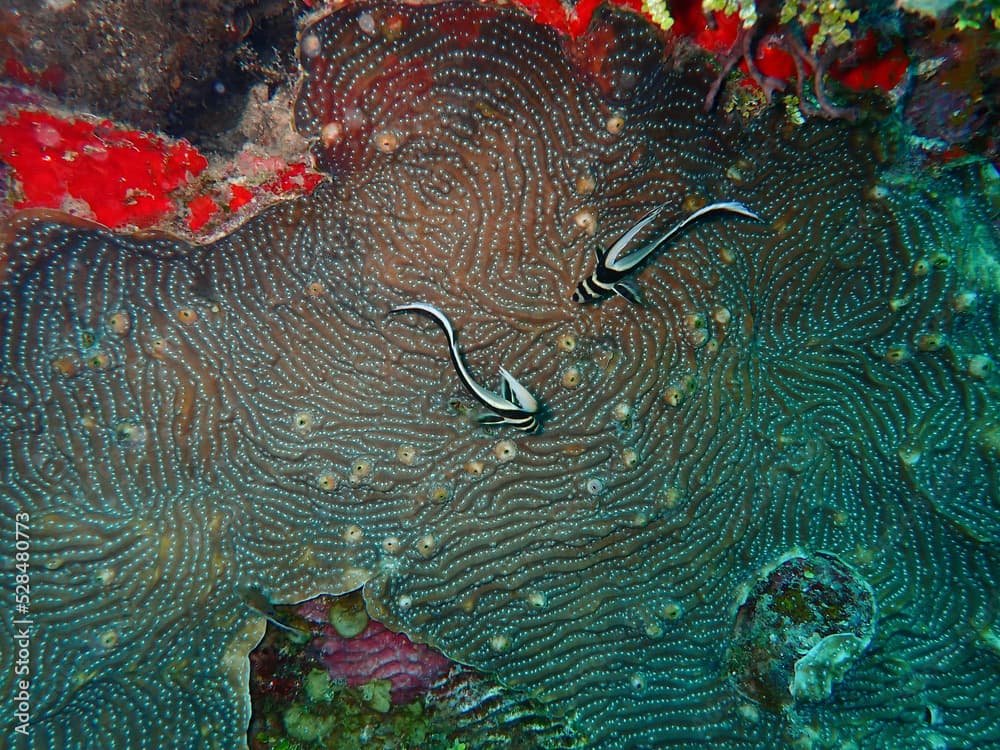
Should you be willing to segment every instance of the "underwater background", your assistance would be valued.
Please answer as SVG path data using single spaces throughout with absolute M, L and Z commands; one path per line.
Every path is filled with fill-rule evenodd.
M 1000 748 L 1000 244 L 997 110 L 1000 10 L 986 2 L 795 0 L 441 2 L 0 0 L 0 418 L 3 748 L 473 749 L 478 748 Z

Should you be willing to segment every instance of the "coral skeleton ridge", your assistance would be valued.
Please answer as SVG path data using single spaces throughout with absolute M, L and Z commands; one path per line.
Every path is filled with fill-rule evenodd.
M 635 15 L 599 10 L 588 33 L 572 40 L 510 8 L 463 2 L 419 5 L 354 3 L 315 20 L 299 38 L 302 79 L 294 119 L 330 179 L 310 195 L 272 207 L 214 244 L 196 247 L 164 238 L 125 238 L 84 224 L 19 217 L 0 294 L 2 533 L 13 539 L 15 513 L 30 514 L 33 655 L 31 748 L 243 748 L 249 721 L 248 658 L 266 621 L 240 594 L 254 589 L 281 603 L 361 589 L 372 619 L 531 693 L 568 718 L 594 749 L 693 747 L 696 740 L 731 750 L 776 748 L 789 739 L 819 747 L 1000 746 L 1000 693 L 1000 559 L 998 323 L 996 210 L 983 195 L 998 184 L 989 165 L 961 164 L 920 180 L 889 173 L 873 134 L 860 125 L 823 121 L 788 127 L 778 110 L 742 128 L 704 110 L 711 76 L 665 68 L 657 31 Z M 569 294 L 593 269 L 594 246 L 607 247 L 650 208 L 665 202 L 678 217 L 717 201 L 737 201 L 765 221 L 721 220 L 694 225 L 642 271 L 643 306 L 616 299 L 581 307 Z M 391 319 L 388 310 L 421 299 L 455 323 L 470 372 L 494 373 L 506 365 L 550 411 L 539 435 L 475 424 L 477 405 L 457 380 L 437 327 Z M 13 589 L 3 587 L 2 639 L 12 643 Z M 14 695 L 13 655 L 0 650 L 3 695 Z M 784 639 L 761 652 L 755 629 L 771 621 Z

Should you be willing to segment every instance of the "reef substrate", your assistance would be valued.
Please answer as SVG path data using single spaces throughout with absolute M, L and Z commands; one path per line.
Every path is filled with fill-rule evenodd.
M 361 588 L 369 614 L 392 629 L 527 690 L 567 717 L 594 748 L 686 747 L 709 739 L 718 748 L 959 745 L 1000 743 L 997 610 L 1000 539 L 997 262 L 996 171 L 986 163 L 957 163 L 932 174 L 908 174 L 869 128 L 840 122 L 792 124 L 774 112 L 742 128 L 704 111 L 710 76 L 667 66 L 657 34 L 639 18 L 600 10 L 587 33 L 573 41 L 511 9 L 459 2 L 424 6 L 355 4 L 317 19 L 298 39 L 304 78 L 294 106 L 296 125 L 331 178 L 308 196 L 272 207 L 214 244 L 196 248 L 168 238 L 124 238 L 87 224 L 22 215 L 8 249 L 12 265 L 0 291 L 2 532 L 13 540 L 17 513 L 27 514 L 31 539 L 32 748 L 243 747 L 249 721 L 248 654 L 264 633 L 264 620 L 239 594 L 251 586 L 284 603 Z M 730 670 L 749 675 L 755 622 L 741 607 L 751 600 L 797 625 L 823 618 L 813 641 L 844 630 L 870 639 L 830 686 L 774 711 Z M 688 230 L 635 275 L 645 301 L 579 306 L 569 294 L 593 269 L 595 247 L 607 247 L 652 206 L 666 202 L 665 224 L 718 199 L 741 201 L 765 220 L 712 219 Z M 544 430 L 537 436 L 475 425 L 476 406 L 456 379 L 439 329 L 421 319 L 386 316 L 391 307 L 415 300 L 432 303 L 455 323 L 469 368 L 484 383 L 505 366 L 545 404 Z M 773 585 L 765 573 L 794 550 L 804 560 L 840 560 L 823 585 L 850 580 L 857 608 L 825 590 L 794 594 L 821 570 L 802 564 Z M 12 639 L 13 588 L 4 586 L 3 638 Z M 3 694 L 14 695 L 12 654 L 3 651 Z M 817 645 L 799 633 L 767 658 Z

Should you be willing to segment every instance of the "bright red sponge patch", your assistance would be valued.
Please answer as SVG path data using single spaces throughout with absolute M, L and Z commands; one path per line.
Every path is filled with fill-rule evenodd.
M 207 168 L 207 160 L 187 142 L 172 143 L 152 134 L 119 128 L 109 121 L 80 118 L 63 119 L 42 111 L 20 110 L 0 123 L 0 160 L 9 166 L 14 183 L 15 208 L 49 208 L 65 210 L 94 220 L 113 229 L 129 226 L 146 229 L 177 208 L 169 194 Z
M 887 50 L 881 52 L 878 48 L 878 41 L 873 33 L 869 33 L 855 42 L 855 62 L 851 65 L 836 65 L 831 72 L 831 76 L 846 86 L 856 91 L 876 89 L 890 92 L 902 79 L 910 63 L 909 58 L 900 42 Z

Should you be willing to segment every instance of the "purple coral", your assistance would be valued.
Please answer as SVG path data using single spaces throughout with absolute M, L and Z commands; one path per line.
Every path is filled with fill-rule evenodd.
M 371 620 L 361 633 L 351 638 L 344 638 L 328 625 L 323 636 L 314 639 L 313 645 L 320 650 L 322 661 L 334 681 L 345 681 L 348 686 L 357 687 L 375 680 L 389 680 L 391 684 L 391 699 L 393 704 L 405 704 L 414 700 L 450 671 L 452 663 L 440 653 L 423 644 L 413 642 L 405 634 L 392 632 L 377 622 Z

